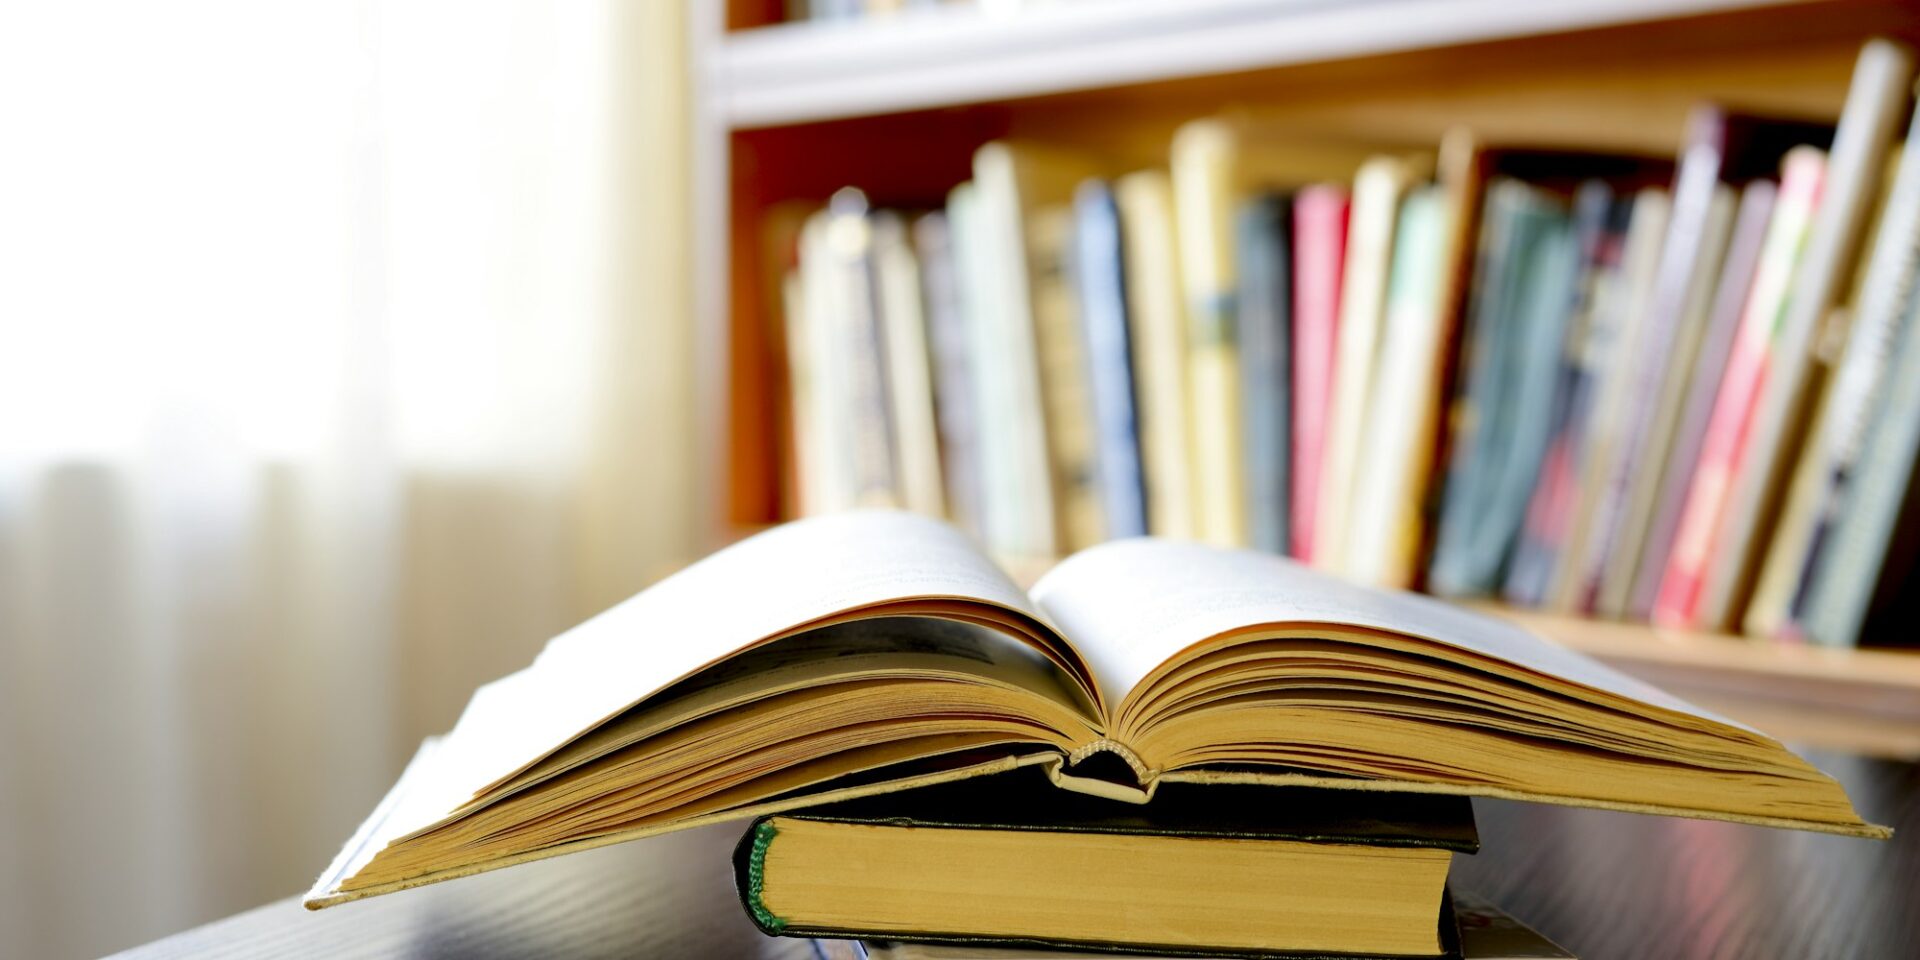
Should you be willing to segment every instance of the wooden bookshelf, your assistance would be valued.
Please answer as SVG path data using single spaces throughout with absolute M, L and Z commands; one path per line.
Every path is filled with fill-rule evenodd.
M 1831 120 L 1838 114 L 1859 44 L 1874 34 L 1920 41 L 1920 12 L 1910 4 L 1870 0 L 1593 0 L 1525 4 L 1500 0 L 1359 0 L 1338 4 L 1298 0 L 1086 0 L 995 17 L 962 5 L 854 23 L 781 23 L 773 0 L 690 1 L 698 370 L 703 504 L 716 543 L 743 527 L 779 521 L 783 371 L 761 246 L 765 218 L 784 204 L 821 202 L 838 186 L 859 185 L 880 205 L 932 206 L 969 175 L 972 150 L 995 137 L 1038 136 L 1099 151 L 1122 169 L 1164 164 L 1169 135 L 1184 120 L 1237 107 L 1300 135 L 1389 145 L 1431 145 L 1449 125 L 1467 124 L 1491 141 L 1520 146 L 1582 146 L 1671 157 L 1691 107 L 1706 99 L 1757 112 Z M 1710 704 L 1739 703 L 1729 714 L 1772 729 L 1787 714 L 1810 741 L 1920 756 L 1920 657 L 1891 652 L 1828 652 L 1503 610 L 1537 631 Z

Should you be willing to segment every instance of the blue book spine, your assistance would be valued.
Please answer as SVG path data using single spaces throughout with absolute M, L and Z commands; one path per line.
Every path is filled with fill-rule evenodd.
M 1237 296 L 1246 504 L 1250 542 L 1258 549 L 1279 554 L 1287 553 L 1288 540 L 1291 421 L 1291 206 L 1286 197 L 1267 195 L 1248 200 L 1236 213 Z
M 1146 509 L 1133 380 L 1118 209 L 1106 182 L 1091 180 L 1080 185 L 1075 196 L 1075 225 L 1072 261 L 1087 362 L 1094 423 L 1097 482 L 1107 536 L 1112 539 L 1146 534 Z

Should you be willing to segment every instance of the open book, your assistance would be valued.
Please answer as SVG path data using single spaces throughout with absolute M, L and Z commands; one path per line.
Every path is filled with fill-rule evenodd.
M 451 733 L 429 741 L 305 899 L 312 908 L 675 829 L 1038 765 L 1056 786 L 1146 804 L 1162 782 L 1255 783 L 1492 796 L 1885 837 L 1855 813 L 1841 787 L 1771 739 L 1511 626 L 1422 596 L 1357 587 L 1269 555 L 1154 539 L 1115 541 L 1066 558 L 1026 593 L 954 528 L 906 513 L 862 512 L 795 522 L 735 544 L 552 640 L 530 667 L 480 688 Z

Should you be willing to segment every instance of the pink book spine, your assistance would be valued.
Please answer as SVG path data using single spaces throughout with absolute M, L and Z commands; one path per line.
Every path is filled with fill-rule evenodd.
M 1331 184 L 1304 187 L 1294 199 L 1293 377 L 1289 550 L 1295 558 L 1311 562 L 1314 554 L 1314 524 L 1332 381 L 1347 228 L 1349 201 L 1345 189 Z
M 1733 484 L 1750 444 L 1754 417 L 1767 380 L 1776 328 L 1788 298 L 1791 277 L 1824 180 L 1824 156 L 1812 151 L 1790 154 L 1783 169 L 1776 223 L 1770 226 L 1763 258 L 1712 409 L 1674 543 L 1652 611 L 1652 620 L 1659 625 L 1680 628 L 1695 626 L 1705 578 Z

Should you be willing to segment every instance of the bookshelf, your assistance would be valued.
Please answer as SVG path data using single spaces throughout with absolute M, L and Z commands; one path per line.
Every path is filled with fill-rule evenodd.
M 779 419 L 784 386 L 778 339 L 769 329 L 775 290 L 761 252 L 764 219 L 783 203 L 820 203 L 839 186 L 857 183 L 878 205 L 931 206 L 970 174 L 971 151 L 991 139 L 1034 135 L 1098 151 L 1128 168 L 1163 164 L 1169 135 L 1183 121 L 1237 105 L 1284 129 L 1386 145 L 1434 143 L 1448 126 L 1465 122 L 1493 141 L 1535 147 L 1579 146 L 1671 157 L 1691 106 L 1705 98 L 1756 112 L 1830 120 L 1837 116 L 1860 43 L 1874 34 L 1920 41 L 1920 10 L 1884 0 L 1576 0 L 1554 4 L 1475 0 L 1191 0 L 1080 0 L 995 16 L 967 5 L 845 23 L 779 23 L 780 2 L 691 0 L 689 15 L 693 116 L 697 352 L 703 506 L 716 542 L 741 528 L 781 520 Z M 1920 722 L 1920 657 L 1885 651 L 1834 653 L 1500 609 L 1536 630 L 1662 683 L 1838 721 L 1887 751 L 1920 754 L 1920 737 L 1901 731 Z

